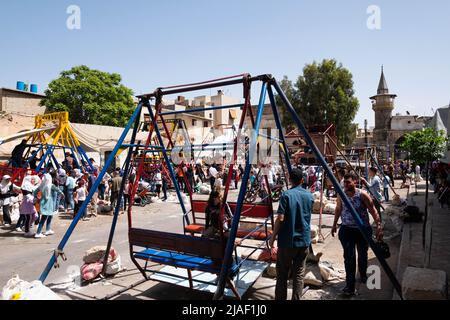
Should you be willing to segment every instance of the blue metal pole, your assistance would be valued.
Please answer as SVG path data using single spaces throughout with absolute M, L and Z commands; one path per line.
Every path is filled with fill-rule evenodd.
M 106 271 L 109 255 L 113 240 L 118 219 L 123 195 L 127 178 L 129 173 L 130 168 L 131 158 L 133 154 L 133 148 L 139 128 L 141 113 L 139 113 L 135 120 L 131 141 L 125 164 L 124 173 L 121 183 L 118 200 L 115 208 L 113 220 L 111 226 L 110 233 L 108 239 L 105 257 L 104 255 L 102 274 L 106 277 Z M 132 204 L 131 199 L 129 205 L 130 207 Z
M 361 218 L 353 206 L 326 162 L 324 158 L 314 142 L 286 96 L 277 82 L 273 79 L 272 83 L 280 97 L 284 103 L 305 139 L 308 144 L 312 149 L 317 159 L 320 163 L 327 174 L 346 207 L 349 209 L 363 236 L 375 254 L 400 297 L 402 298 L 402 290 L 400 285 L 394 274 L 370 235 L 364 230 L 364 226 Z
M 187 225 L 191 224 L 190 223 L 189 216 L 188 218 L 186 207 L 185 207 L 177 181 L 172 165 L 167 153 L 159 128 L 156 123 L 156 119 L 151 108 L 150 102 L 147 99 L 143 104 L 148 108 L 152 123 L 154 123 L 154 129 L 157 136 L 159 142 L 162 147 L 162 152 L 170 174 L 172 180 L 183 212 L 183 215 Z
M 225 252 L 224 259 L 216 291 L 214 295 L 214 299 L 217 300 L 223 297 L 226 279 L 229 273 L 231 262 L 232 264 L 232 258 L 237 232 L 239 225 L 242 208 L 246 192 L 252 164 L 256 151 L 256 146 L 258 142 L 258 135 L 262 119 L 264 109 L 267 90 L 267 83 L 264 82 L 262 86 L 257 115 L 251 141 L 249 156 L 246 161 L 245 169 L 235 211 L 232 222 L 232 226 L 229 235 Z
M 44 145 L 41 145 L 38 150 L 33 153 L 35 154 L 31 156 L 26 162 L 24 166 L 26 168 L 28 167 L 29 163 L 37 157 L 38 153 L 42 150 L 43 146 Z
M 128 123 L 117 143 L 106 162 L 101 172 L 97 178 L 88 195 L 82 206 L 80 208 L 78 213 L 75 217 L 62 239 L 58 246 L 58 250 L 62 251 L 74 230 L 78 222 L 81 218 L 83 214 L 91 200 L 94 194 L 98 188 L 105 174 L 115 158 L 115 156 L 120 148 L 136 118 L 140 113 L 143 104 L 139 104 Z M 39 279 L 42 282 L 44 282 L 56 261 L 55 255 L 53 254 L 44 270 Z
M 60 167 L 60 166 L 55 156 L 54 157 L 54 153 L 52 152 L 51 154 L 51 158 L 54 162 L 58 170 Z M 54 149 L 55 149 L 54 147 L 53 151 Z
M 187 113 L 202 112 L 215 110 L 226 109 L 237 108 L 241 108 L 245 105 L 243 104 L 237 104 L 235 105 L 219 106 L 204 108 L 187 109 L 182 111 L 173 111 L 161 113 L 159 114 L 163 116 L 168 115 L 174 115 L 178 114 Z
M 77 147 L 78 152 L 79 152 L 84 159 L 88 166 L 88 171 L 91 170 L 90 173 L 94 172 L 94 170 L 95 170 L 88 157 L 81 145 Z
M 292 170 L 292 166 L 289 155 L 289 149 L 288 149 L 286 141 L 285 136 L 282 129 L 283 128 L 278 111 L 273 93 L 271 86 L 268 86 L 268 94 L 273 112 L 276 124 L 282 141 L 283 147 L 285 151 L 284 153 L 285 157 L 285 161 L 288 169 L 288 173 L 291 174 Z M 290 182 L 286 181 L 287 185 Z
M 75 154 L 75 152 L 73 148 L 70 148 L 72 157 L 74 160 L 76 166 L 80 169 L 81 169 L 81 167 L 80 163 L 79 163 L 77 158 Z
M 47 148 L 48 148 L 46 152 L 42 158 L 36 169 L 36 172 L 40 172 L 42 168 L 43 164 L 44 165 L 47 158 L 51 154 L 52 150 L 52 146 L 48 145 L 47 144 Z

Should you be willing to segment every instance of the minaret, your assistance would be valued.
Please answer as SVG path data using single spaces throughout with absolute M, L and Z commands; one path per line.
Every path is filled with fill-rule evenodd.
M 389 90 L 387 84 L 384 73 L 384 69 L 382 65 L 381 75 L 377 92 L 377 95 L 369 98 L 372 100 L 372 106 L 375 113 L 374 143 L 377 145 L 387 145 L 388 133 L 390 129 L 390 121 L 392 116 L 392 112 L 394 108 L 394 101 L 397 95 L 393 94 L 389 94 Z

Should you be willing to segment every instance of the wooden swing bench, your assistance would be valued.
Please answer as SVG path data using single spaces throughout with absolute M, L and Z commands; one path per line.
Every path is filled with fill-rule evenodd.
M 148 280 L 146 272 L 150 272 L 164 274 L 164 272 L 148 269 L 148 261 L 163 265 L 167 265 L 187 270 L 188 276 L 184 277 L 178 275 L 166 274 L 188 280 L 190 289 L 194 287 L 192 275 L 192 270 L 216 274 L 220 274 L 223 262 L 224 252 L 224 246 L 220 240 L 208 239 L 186 235 L 132 228 L 129 232 L 129 237 L 131 252 L 134 259 L 146 260 L 144 268 L 135 263 Z M 226 280 L 226 282 L 236 297 L 240 300 L 240 296 L 236 288 L 232 279 L 238 273 L 240 265 L 234 259 Z M 134 247 L 146 248 L 143 250 L 135 251 Z M 208 282 L 203 282 L 206 284 L 215 284 Z M 194 281 L 204 283 L 197 279 Z
M 242 208 L 241 217 L 250 218 L 248 221 L 241 221 L 246 223 L 255 225 L 255 229 L 253 230 L 238 229 L 237 234 L 237 238 L 248 238 L 258 240 L 266 240 L 271 237 L 272 231 L 267 229 L 268 220 L 273 218 L 273 210 L 271 206 L 263 204 L 247 204 L 243 203 Z M 200 234 L 205 230 L 205 213 L 207 205 L 207 201 L 199 200 L 192 200 L 192 209 L 193 223 L 189 225 L 185 226 L 185 232 L 192 234 L 190 235 Z M 227 202 L 232 213 L 236 212 L 237 203 Z M 263 225 L 265 230 L 260 230 Z M 197 220 L 204 221 L 201 223 Z M 271 220 L 272 226 L 273 224 L 273 220 Z

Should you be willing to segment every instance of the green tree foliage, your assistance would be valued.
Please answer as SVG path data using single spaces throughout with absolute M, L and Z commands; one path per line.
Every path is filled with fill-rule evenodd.
M 351 143 L 355 135 L 353 121 L 359 108 L 359 104 L 358 100 L 354 95 L 353 82 L 351 73 L 334 59 L 329 60 L 325 59 L 319 64 L 315 62 L 311 64 L 306 65 L 303 70 L 303 75 L 299 76 L 295 84 L 286 77 L 279 83 L 302 120 L 306 126 L 335 124 L 338 138 L 340 142 L 346 144 Z M 293 124 L 292 119 L 288 114 L 284 113 L 283 124 L 289 126 Z
M 121 84 L 121 75 L 114 73 L 108 73 L 97 70 L 93 70 L 85 66 L 77 66 L 70 70 L 61 72 L 60 77 L 49 84 L 48 88 L 45 92 L 46 96 L 41 102 L 41 106 L 46 106 L 48 112 L 54 112 L 69 111 L 70 122 L 101 125 L 116 126 L 125 126 L 132 114 L 134 107 L 133 94 L 132 90 Z
M 421 164 L 432 161 L 436 160 L 442 157 L 447 150 L 448 139 L 445 135 L 444 131 L 438 131 L 432 128 L 427 128 L 420 131 L 415 131 L 409 134 L 405 134 L 405 139 L 400 146 L 400 148 L 408 152 L 409 152 L 409 158 L 415 162 Z
M 447 150 L 448 144 L 448 139 L 445 135 L 444 131 L 438 131 L 433 128 L 427 128 L 420 131 L 415 131 L 405 136 L 405 140 L 401 143 L 400 148 L 408 152 L 409 152 L 409 158 L 419 164 L 425 163 L 426 181 L 424 220 L 422 232 L 422 236 L 423 246 L 425 246 L 426 235 L 425 237 L 428 214 L 429 183 L 429 168 L 431 162 L 442 157 Z

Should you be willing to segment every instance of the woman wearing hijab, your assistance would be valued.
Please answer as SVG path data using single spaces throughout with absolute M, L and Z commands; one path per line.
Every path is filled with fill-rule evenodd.
M 0 208 L 2 208 L 3 214 L 3 219 L 4 227 L 11 227 L 12 223 L 10 214 L 11 210 L 11 197 L 15 197 L 17 195 L 13 192 L 16 188 L 11 182 L 11 177 L 8 175 L 4 175 L 1 181 L 0 186 Z
M 41 185 L 33 193 L 35 197 L 40 191 L 42 195 L 40 202 L 40 211 L 41 217 L 37 232 L 34 238 L 42 238 L 48 235 L 53 235 L 54 233 L 51 229 L 51 222 L 53 217 L 57 211 L 57 206 L 55 209 L 55 197 L 65 197 L 62 191 L 52 183 L 52 178 L 50 174 L 45 174 L 42 181 Z M 45 222 L 46 222 L 46 230 L 45 234 L 42 234 L 42 230 Z

